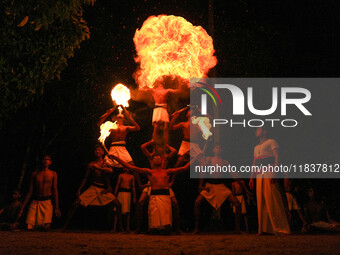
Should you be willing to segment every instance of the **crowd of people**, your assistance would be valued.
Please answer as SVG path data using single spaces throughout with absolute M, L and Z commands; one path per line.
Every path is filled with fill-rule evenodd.
M 191 122 L 191 117 L 197 113 L 189 106 L 173 113 L 171 121 L 167 110 L 167 99 L 170 93 L 175 94 L 179 91 L 164 88 L 160 83 L 156 89 L 151 90 L 155 103 L 152 121 L 154 131 L 151 140 L 141 145 L 141 150 L 150 163 L 148 168 L 136 166 L 126 147 L 125 139 L 128 133 L 140 131 L 140 126 L 123 106 L 123 113 L 114 116 L 115 106 L 99 118 L 98 127 L 112 115 L 117 124 L 116 128 L 110 130 L 110 147 L 108 151 L 100 144 L 96 145 L 94 151 L 95 160 L 89 163 L 84 177 L 80 185 L 71 209 L 67 212 L 62 229 L 67 229 L 78 207 L 113 205 L 114 210 L 113 231 L 130 232 L 131 214 L 135 217 L 136 226 L 135 233 L 141 233 L 145 205 L 148 200 L 148 232 L 158 234 L 182 233 L 181 227 L 180 207 L 175 194 L 172 188 L 178 174 L 189 170 L 191 164 L 210 165 L 228 165 L 229 163 L 225 158 L 222 144 L 208 140 L 204 146 L 200 145 L 201 128 Z M 249 226 L 247 208 L 251 202 L 257 205 L 258 227 L 258 234 L 290 234 L 293 217 L 297 213 L 303 232 L 315 230 L 339 232 L 340 224 L 332 220 L 325 204 L 315 198 L 315 188 L 308 189 L 309 200 L 302 208 L 296 200 L 291 179 L 284 179 L 283 183 L 271 172 L 259 173 L 247 180 L 242 180 L 235 176 L 231 176 L 232 182 L 230 188 L 225 182 L 224 175 L 213 178 L 201 178 L 198 187 L 198 195 L 192 207 L 195 217 L 193 234 L 199 233 L 202 202 L 208 202 L 216 213 L 220 213 L 221 206 L 225 203 L 230 204 L 235 216 L 235 233 L 241 233 L 242 219 L 245 232 L 249 232 Z M 1 229 L 16 230 L 20 228 L 19 219 L 25 217 L 25 229 L 30 230 L 48 230 L 51 226 L 53 215 L 60 217 L 57 173 L 49 169 L 52 162 L 51 156 L 45 155 L 42 160 L 42 168 L 32 173 L 29 189 L 22 203 L 21 194 L 17 189 L 13 192 L 11 204 L 0 210 Z M 268 129 L 261 127 L 256 129 L 255 134 L 259 141 L 254 150 L 254 165 L 278 165 L 280 161 L 280 152 L 278 143 L 273 139 L 268 138 Z M 170 130 L 182 130 L 183 140 L 178 150 L 168 144 Z M 187 121 L 177 123 L 178 116 L 186 112 Z M 110 176 L 116 171 L 121 172 L 113 185 Z M 169 167 L 169 162 L 177 157 L 174 167 Z M 212 151 L 208 151 L 208 142 L 212 142 Z M 130 121 L 130 125 L 126 125 L 126 121 Z M 253 193 L 256 188 L 255 199 Z

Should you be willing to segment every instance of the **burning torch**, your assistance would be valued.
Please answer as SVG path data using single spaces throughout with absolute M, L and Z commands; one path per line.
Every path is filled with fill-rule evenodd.
M 212 134 L 210 130 L 211 126 L 211 125 L 210 121 L 208 117 L 199 117 L 193 116 L 191 119 L 192 124 L 197 124 L 199 127 L 202 133 L 202 137 L 206 140 L 208 140 L 209 137 L 213 135 Z
M 122 114 L 122 105 L 123 107 L 127 107 L 129 106 L 128 102 L 131 98 L 130 94 L 130 90 L 125 86 L 123 84 L 119 83 L 112 89 L 111 93 L 111 97 L 114 103 L 118 106 L 119 114 Z M 98 140 L 100 141 L 103 146 L 103 147 L 108 155 L 108 151 L 105 145 L 105 141 L 106 139 L 110 134 L 112 129 L 116 129 L 118 128 L 117 121 L 113 122 L 109 121 L 104 122 L 106 123 L 101 124 L 100 129 L 101 134 Z
M 116 105 L 118 105 L 119 114 L 122 114 L 122 110 L 123 110 L 121 106 L 127 107 L 129 106 L 128 102 L 130 99 L 131 98 L 130 91 L 126 86 L 120 83 L 119 83 L 112 89 L 111 94 L 112 101 L 116 103 Z

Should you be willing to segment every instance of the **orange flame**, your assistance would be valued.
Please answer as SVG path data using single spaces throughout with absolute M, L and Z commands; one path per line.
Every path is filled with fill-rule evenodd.
M 152 88 L 157 78 L 166 75 L 179 76 L 187 81 L 191 78 L 200 78 L 205 77 L 209 70 L 216 65 L 217 60 L 214 54 L 213 40 L 201 26 L 195 26 L 182 17 L 174 16 L 158 15 L 160 16 L 150 16 L 143 24 L 140 30 L 136 30 L 135 35 L 133 39 L 135 44 L 137 55 L 135 61 L 140 64 L 140 68 L 134 73 L 134 78 L 141 88 L 146 86 Z
M 111 129 L 117 129 L 117 127 L 116 120 L 114 123 L 110 121 L 107 121 L 101 125 L 100 128 L 100 132 L 101 134 L 98 140 L 103 144 L 105 143 L 106 138 L 110 135 L 111 131 Z
M 210 131 L 211 126 L 210 121 L 208 117 L 199 117 L 193 116 L 191 119 L 192 123 L 198 125 L 202 132 L 202 137 L 206 140 L 213 134 Z
M 111 94 L 112 100 L 116 102 L 117 105 L 124 105 L 122 106 L 127 107 L 129 106 L 128 102 L 130 99 L 131 98 L 130 91 L 126 86 L 120 83 L 119 83 L 112 89 Z

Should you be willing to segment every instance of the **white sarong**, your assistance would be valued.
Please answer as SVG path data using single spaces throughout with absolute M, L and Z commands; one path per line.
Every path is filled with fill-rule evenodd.
M 114 155 L 115 156 L 128 163 L 133 161 L 130 155 L 125 146 L 127 142 L 123 141 L 118 141 L 120 142 L 114 142 L 112 143 L 110 148 L 109 153 Z M 122 168 L 122 165 L 120 164 L 116 161 L 115 160 L 113 161 L 109 158 L 106 156 L 105 155 L 105 159 L 108 165 L 112 167 Z
M 188 153 L 190 153 L 190 142 L 186 141 L 183 140 L 179 149 L 178 154 L 180 156 L 182 156 Z
M 209 192 L 205 190 L 204 190 L 200 193 L 211 205 L 215 210 L 218 210 L 224 202 L 229 196 L 232 193 L 230 189 L 229 189 L 223 184 L 216 184 L 206 183 L 205 186 L 209 188 Z
M 79 197 L 82 206 L 87 207 L 88 205 L 93 206 L 103 206 L 109 203 L 115 199 L 115 197 L 112 193 L 108 193 L 102 194 L 102 192 L 106 190 L 105 189 L 91 185 L 88 189 L 83 192 Z
M 152 195 L 151 193 L 149 200 L 148 216 L 149 224 L 149 229 L 162 229 L 166 226 L 168 225 L 172 226 L 172 212 L 171 199 L 170 195 Z
M 131 207 L 131 192 L 128 192 L 120 191 L 117 196 L 117 198 L 121 204 L 122 215 L 123 214 L 125 214 L 130 213 Z
M 246 214 L 247 213 L 245 200 L 243 195 L 236 195 L 235 197 L 238 199 L 241 204 L 241 212 L 242 214 Z M 236 213 L 236 208 L 237 207 L 233 206 L 233 212 Z
M 51 223 L 52 222 L 53 210 L 53 206 L 50 199 L 41 201 L 35 200 L 33 200 L 29 206 L 27 215 L 26 222 L 28 229 L 32 229 L 38 226 Z
M 169 115 L 167 111 L 167 104 L 156 104 L 154 109 L 153 112 L 152 123 L 157 122 L 168 122 L 169 124 Z

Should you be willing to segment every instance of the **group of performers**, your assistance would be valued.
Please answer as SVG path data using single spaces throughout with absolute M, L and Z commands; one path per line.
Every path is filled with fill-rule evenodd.
M 229 165 L 228 161 L 223 158 L 223 152 L 221 144 L 215 143 L 212 152 L 213 156 L 206 156 L 206 148 L 202 150 L 198 142 L 202 132 L 197 125 L 190 124 L 193 111 L 189 106 L 173 113 L 171 121 L 168 114 L 167 101 L 169 94 L 178 92 L 171 89 L 165 89 L 161 83 L 152 92 L 155 103 L 152 120 L 154 128 L 152 139 L 140 146 L 142 151 L 149 161 L 149 169 L 136 166 L 126 147 L 125 139 L 128 133 L 139 131 L 140 127 L 127 110 L 123 107 L 123 112 L 113 117 L 117 122 L 117 128 L 110 130 L 111 145 L 107 154 L 101 145 L 97 145 L 94 150 L 95 160 L 89 163 L 84 177 L 77 192 L 77 198 L 67 215 L 63 229 L 67 228 L 78 206 L 102 206 L 112 203 L 115 211 L 114 230 L 123 231 L 130 231 L 130 222 L 131 204 L 136 202 L 136 233 L 140 232 L 143 220 L 143 206 L 148 199 L 148 228 L 151 233 L 160 233 L 169 234 L 172 228 L 180 234 L 180 210 L 178 202 L 172 188 L 176 174 L 189 170 L 190 164 L 211 165 Z M 298 210 L 300 217 L 305 227 L 307 223 L 294 197 L 290 195 L 290 185 L 289 180 L 285 181 L 287 194 L 285 195 L 273 173 L 258 173 L 250 179 L 249 184 L 250 190 L 255 188 L 254 177 L 256 181 L 256 192 L 258 216 L 258 234 L 290 234 L 289 215 L 291 210 Z M 49 169 L 52 162 L 50 156 L 46 155 L 42 161 L 42 168 L 32 174 L 30 188 L 23 202 L 19 207 L 18 212 L 19 218 L 31 199 L 26 218 L 27 229 L 49 229 L 52 221 L 53 209 L 56 216 L 60 216 L 57 177 L 57 173 Z M 241 218 L 243 214 L 247 232 L 248 222 L 245 202 L 251 199 L 251 194 L 245 182 L 233 176 L 234 180 L 231 191 L 225 184 L 223 178 L 199 179 L 199 193 L 193 206 L 195 221 L 194 233 L 198 233 L 201 207 L 203 201 L 207 201 L 216 211 L 220 209 L 223 203 L 227 201 L 232 205 L 235 216 L 235 232 L 240 232 Z M 279 146 L 276 141 L 267 137 L 267 129 L 259 128 L 254 132 L 260 143 L 254 148 L 254 165 L 279 165 Z M 169 136 L 169 130 L 181 130 L 183 134 L 183 140 L 177 154 L 177 150 L 168 144 Z M 110 181 L 110 176 L 117 167 L 122 169 L 113 190 Z M 98 121 L 99 126 L 116 111 L 116 106 L 105 113 Z M 185 122 L 176 123 L 181 113 L 186 113 L 187 118 Z M 173 168 L 168 167 L 169 161 L 178 155 L 177 161 Z M 143 184 L 139 175 L 146 175 L 149 181 Z M 141 197 L 137 200 L 136 187 L 141 190 Z M 83 190 L 89 179 L 91 184 L 87 189 Z M 124 124 L 127 119 L 132 125 Z

